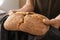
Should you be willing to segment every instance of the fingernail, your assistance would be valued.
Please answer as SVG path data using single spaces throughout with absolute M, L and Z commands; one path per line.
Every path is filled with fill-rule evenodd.
M 45 19 L 42 20 L 45 21 Z

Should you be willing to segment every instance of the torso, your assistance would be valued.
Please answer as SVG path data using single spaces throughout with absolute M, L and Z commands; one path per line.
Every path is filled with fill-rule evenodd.
M 35 0 L 35 12 L 42 14 L 46 16 L 51 19 L 52 18 L 56 17 L 59 13 L 60 15 L 60 0 L 49 0 L 51 1 L 47 0 Z

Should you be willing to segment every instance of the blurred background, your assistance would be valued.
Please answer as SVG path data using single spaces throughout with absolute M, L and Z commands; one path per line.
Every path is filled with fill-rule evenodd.
M 9 10 L 15 9 L 19 9 L 20 8 L 25 4 L 26 0 L 0 0 L 0 23 L 1 23 L 1 19 L 6 15 Z M 0 40 L 1 38 L 1 25 L 0 26 Z
M 25 4 L 26 0 L 0 0 L 0 19 L 2 16 L 1 14 L 4 14 L 7 13 L 9 10 L 12 10 L 12 9 L 18 9 L 21 8 Z M 5 16 L 3 15 L 3 16 Z

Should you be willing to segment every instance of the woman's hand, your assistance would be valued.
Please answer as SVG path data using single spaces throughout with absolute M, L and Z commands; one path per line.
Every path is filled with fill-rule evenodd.
M 9 10 L 8 13 L 8 15 L 12 15 L 12 14 L 17 12 L 18 9 L 12 9 L 14 10 Z
M 48 25 L 51 25 L 58 29 L 59 29 L 60 25 L 60 16 L 59 14 L 56 18 L 49 20 L 44 19 L 43 22 Z
M 31 0 L 26 0 L 26 4 L 25 2 L 24 6 L 21 7 L 23 8 L 11 10 L 7 13 L 10 15 L 14 14 L 16 12 L 33 12 L 34 11 L 34 7 L 33 2 L 35 1 Z

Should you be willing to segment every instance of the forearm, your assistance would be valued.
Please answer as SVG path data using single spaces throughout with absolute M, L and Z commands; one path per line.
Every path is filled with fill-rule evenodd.
M 26 4 L 32 4 L 33 5 L 34 4 L 34 0 L 26 0 Z
M 60 19 L 60 14 L 55 18 L 56 19 Z

